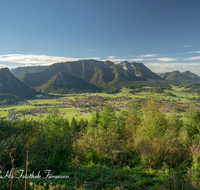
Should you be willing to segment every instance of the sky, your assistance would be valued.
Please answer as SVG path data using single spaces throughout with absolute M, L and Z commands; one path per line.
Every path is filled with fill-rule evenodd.
M 48 65 L 59 62 L 72 61 L 83 59 L 109 60 L 118 63 L 124 61 L 143 63 L 154 72 L 158 73 L 167 72 L 178 70 L 182 72 L 188 70 L 200 76 L 200 0 L 5 0 L 0 0 L 0 67 L 16 68 L 17 67 L 43 65 Z

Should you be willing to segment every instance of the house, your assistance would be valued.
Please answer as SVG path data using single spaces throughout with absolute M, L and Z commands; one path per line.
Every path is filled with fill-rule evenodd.
M 44 96 L 41 94 L 35 95 L 36 98 L 40 98 Z
M 13 121 L 13 122 L 17 121 L 17 117 L 13 117 L 9 119 L 11 120 L 9 121 Z

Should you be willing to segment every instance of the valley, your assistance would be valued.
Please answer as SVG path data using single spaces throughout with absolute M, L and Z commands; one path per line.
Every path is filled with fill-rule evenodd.
M 148 91 L 153 87 L 147 86 L 142 87 L 144 88 L 132 89 L 122 88 L 120 92 L 112 94 L 100 93 L 92 93 L 70 94 L 50 94 L 45 98 L 27 99 L 21 102 L 17 103 L 13 105 L 0 105 L 0 117 L 3 119 L 8 119 L 16 121 L 16 119 L 25 119 L 29 120 L 42 121 L 46 119 L 48 114 L 52 112 L 52 108 L 55 107 L 59 110 L 59 114 L 63 117 L 71 121 L 74 116 L 78 120 L 82 119 L 81 118 L 90 120 L 94 112 L 97 111 L 102 112 L 105 105 L 110 105 L 113 109 L 115 113 L 119 113 L 128 110 L 129 103 L 131 100 L 140 101 L 144 101 L 150 99 L 154 99 L 159 104 L 161 112 L 170 113 L 174 106 L 176 107 L 180 114 L 184 113 L 186 109 L 188 109 L 190 104 L 195 104 L 195 109 L 200 110 L 200 99 L 199 94 L 194 92 L 190 93 L 186 93 L 184 87 L 174 86 L 170 86 L 170 88 L 166 89 L 161 93 L 159 93 Z

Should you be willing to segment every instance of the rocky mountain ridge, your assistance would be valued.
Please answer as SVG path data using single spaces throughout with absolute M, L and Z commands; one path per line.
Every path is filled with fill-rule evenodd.
M 133 62 L 131 63 L 127 62 L 123 62 L 118 64 L 116 64 L 110 61 L 85 60 L 81 60 L 77 61 L 60 63 L 56 63 L 49 66 L 44 70 L 40 72 L 34 73 L 26 73 L 19 79 L 29 86 L 40 86 L 47 82 L 49 79 L 59 72 L 64 71 L 68 74 L 78 76 L 92 84 L 96 85 L 98 87 L 102 87 L 106 85 L 112 85 L 116 83 L 128 81 L 143 80 L 147 80 L 148 78 L 153 79 L 162 79 L 158 75 L 154 73 L 149 69 L 142 63 L 137 63 Z

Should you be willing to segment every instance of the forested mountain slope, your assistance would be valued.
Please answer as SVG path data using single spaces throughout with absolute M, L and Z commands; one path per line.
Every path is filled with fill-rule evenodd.
M 49 66 L 30 66 L 26 67 L 18 67 L 15 69 L 11 70 L 11 72 L 14 76 L 18 78 L 22 76 L 23 74 L 27 73 L 31 73 L 40 72 L 47 68 Z
M 26 73 L 19 79 L 29 86 L 40 86 L 47 82 L 53 76 L 62 71 L 64 71 L 68 74 L 78 76 L 92 84 L 96 85 L 98 87 L 103 87 L 107 85 L 112 85 L 116 83 L 130 81 L 147 80 L 147 78 L 154 79 L 162 79 L 158 75 L 150 71 L 144 64 L 140 63 L 135 63 L 123 62 L 119 64 L 116 64 L 110 61 L 85 60 L 81 60 L 77 61 L 60 63 L 56 63 L 47 67 L 46 69 L 40 72 L 34 73 Z

